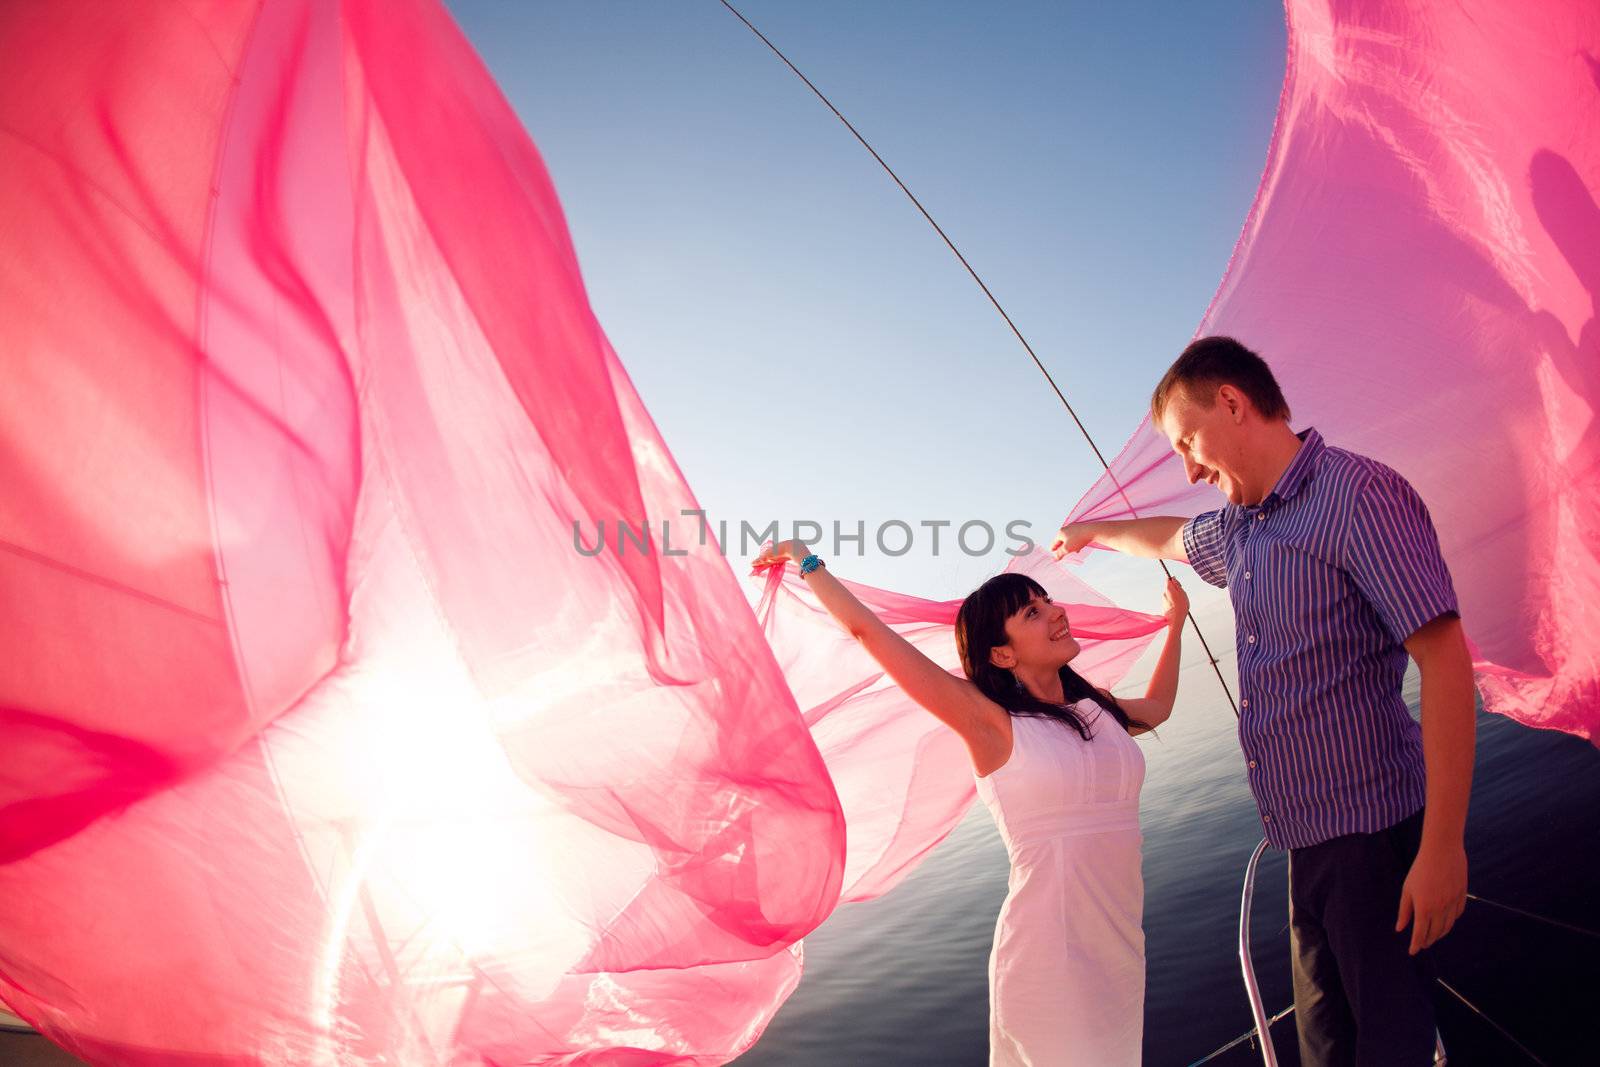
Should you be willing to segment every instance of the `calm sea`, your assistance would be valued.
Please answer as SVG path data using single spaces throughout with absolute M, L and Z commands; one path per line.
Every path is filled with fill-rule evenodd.
M 977 804 L 959 828 L 908 880 L 881 900 L 843 907 L 806 941 L 806 977 L 754 1049 L 737 1061 L 739 1067 L 898 1065 L 969 1067 L 987 1062 L 987 962 L 994 922 L 1006 891 L 1008 860 L 987 812 Z M 1260 837 L 1257 813 L 1245 787 L 1232 716 L 1208 667 L 1186 669 L 1178 713 L 1145 748 L 1148 772 L 1142 805 L 1148 977 L 1144 1062 L 1161 1067 L 1193 1064 L 1252 1027 L 1236 954 L 1239 899 L 1245 863 Z M 1531 729 L 1479 712 L 1478 751 L 1467 838 L 1472 894 L 1592 930 L 1600 927 L 1600 750 L 1572 736 Z M 1441 1029 L 1452 1064 L 1600 1064 L 1594 1014 L 1600 1007 L 1600 941 L 1476 903 L 1436 951 L 1440 977 L 1538 1058 L 1534 1059 L 1441 989 Z M 1252 932 L 1257 972 L 1269 1012 L 1290 1004 L 1285 863 L 1282 854 L 1269 851 L 1258 880 Z M 1275 1028 L 1281 1064 L 1296 1065 L 1292 1017 Z M 1261 1064 L 1261 1055 L 1246 1043 L 1212 1061 L 1220 1065 Z M 1062 1010 L 1096 1011 L 1091 1003 Z

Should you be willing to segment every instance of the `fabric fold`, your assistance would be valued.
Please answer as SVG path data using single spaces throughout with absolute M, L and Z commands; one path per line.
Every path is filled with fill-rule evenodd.
M 1486 706 L 1529 725 L 1600 737 L 1600 663 L 1590 639 L 1600 619 L 1600 325 L 1600 206 L 1600 143 L 1592 116 L 1600 112 L 1600 9 L 1574 0 L 1530 7 L 1488 0 L 1450 5 L 1297 0 L 1288 4 L 1288 73 L 1261 186 L 1222 283 L 1197 333 L 1233 335 L 1269 360 L 1292 406 L 1296 429 L 1314 425 L 1331 443 L 1386 462 L 1413 483 L 1429 507 L 1456 584 Z M 1207 486 L 1190 486 L 1162 434 L 1146 420 L 1070 513 L 1071 520 L 1200 513 L 1221 503 Z

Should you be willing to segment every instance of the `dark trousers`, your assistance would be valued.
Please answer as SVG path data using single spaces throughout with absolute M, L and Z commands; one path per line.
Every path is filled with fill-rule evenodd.
M 1346 835 L 1309 847 L 1289 850 L 1291 938 L 1296 1019 L 1303 1067 L 1350 1067 L 1423 1065 L 1433 1063 L 1435 1020 L 1432 998 L 1432 969 L 1425 952 L 1409 956 L 1411 927 L 1394 932 L 1402 885 L 1421 842 L 1422 812 L 1376 833 Z

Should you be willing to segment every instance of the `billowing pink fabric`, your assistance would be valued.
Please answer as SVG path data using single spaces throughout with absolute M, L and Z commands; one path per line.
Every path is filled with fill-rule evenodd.
M 0 90 L 3 404 L 0 657 L 0 998 L 59 1042 L 95 1063 L 257 1063 L 723 1062 L 751 1041 L 799 977 L 798 942 L 837 902 L 845 829 L 832 783 L 729 567 L 714 551 L 578 553 L 573 532 L 675 516 L 696 505 L 590 313 L 553 189 L 527 137 L 453 24 L 434 3 L 269 1 L 260 5 L 9 5 L 0 16 L 6 87 Z
M 722 1064 L 750 1045 L 800 977 L 800 940 L 837 905 L 846 868 L 843 795 L 856 804 L 859 775 L 896 783 L 852 832 L 853 898 L 881 892 L 947 832 L 972 790 L 925 714 L 885 704 L 884 737 L 905 737 L 904 752 L 861 735 L 820 750 L 807 724 L 728 563 L 708 544 L 645 551 L 619 533 L 682 518 L 696 504 L 590 312 L 554 191 L 533 147 L 468 46 L 438 6 L 421 0 L 266 0 L 265 4 L 9 5 L 2 12 L 0 288 L 0 550 L 0 1000 L 89 1061 L 120 1064 Z M 1149 621 L 1100 609 L 1112 635 Z
M 0 10 L 0 233 L 0 648 L 0 999 L 84 1059 L 115 1064 L 719 1064 L 750 1045 L 800 977 L 799 941 L 840 901 L 885 892 L 950 828 L 971 799 L 970 772 L 951 736 L 896 695 L 792 583 L 772 587 L 759 624 L 713 545 L 646 553 L 618 536 L 694 508 L 692 497 L 589 310 L 553 189 L 517 120 L 445 14 L 425 0 L 270 1 L 173 5 L 10 4 Z M 1291 77 L 1268 183 L 1207 329 L 1232 329 L 1287 361 L 1295 400 L 1335 440 L 1389 459 L 1420 483 L 1446 531 L 1474 635 L 1514 693 L 1549 691 L 1573 709 L 1593 676 L 1592 492 L 1596 263 L 1595 17 L 1581 5 L 1472 4 L 1365 29 L 1310 4 L 1294 6 Z M 1080 666 L 1102 684 L 1116 678 L 1159 624 L 1112 608 L 1044 568 L 1089 648 Z M 861 594 L 945 664 L 952 607 L 865 589 Z M 1195 505 L 1172 480 L 1146 435 L 1119 462 L 1141 507 Z M 603 525 L 608 550 L 588 556 L 574 537 Z
M 906 697 L 850 636 L 833 621 L 793 569 L 768 571 L 757 614 L 837 788 L 849 831 L 842 900 L 866 900 L 891 890 L 919 859 L 950 832 L 976 797 L 970 758 L 960 737 Z M 1166 622 L 1162 618 L 1119 609 L 1038 549 L 1014 559 L 1007 569 L 1032 577 L 1066 608 L 1072 632 L 1084 648 L 1072 666 L 1093 683 L 1108 688 L 1116 684 Z M 961 601 L 934 602 L 844 581 L 857 597 L 910 643 L 951 672 L 961 676 L 953 625 Z
M 1600 739 L 1600 319 L 1600 6 L 1589 0 L 1358 3 L 1353 0 L 1294 0 L 1289 4 L 1287 75 L 1269 159 L 1257 198 L 1221 287 L 1198 332 L 1235 335 L 1273 363 L 1300 427 L 1315 425 L 1330 443 L 1376 457 L 1408 476 L 1431 508 L 1455 581 L 1487 706 L 1523 722 Z M 1221 504 L 1213 489 L 1189 486 L 1165 439 L 1146 421 L 1071 514 L 1072 519 L 1196 513 Z

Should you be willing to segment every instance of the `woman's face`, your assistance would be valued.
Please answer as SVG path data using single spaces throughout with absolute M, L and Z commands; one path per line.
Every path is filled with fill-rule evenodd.
M 1043 668 L 1056 669 L 1074 659 L 1082 649 L 1071 633 L 1065 609 L 1044 596 L 1035 593 L 1030 601 L 1006 619 L 1005 627 L 1008 643 L 1017 665 L 1024 668 Z

